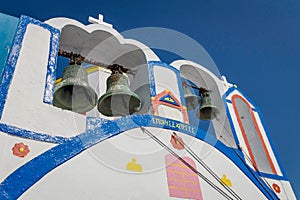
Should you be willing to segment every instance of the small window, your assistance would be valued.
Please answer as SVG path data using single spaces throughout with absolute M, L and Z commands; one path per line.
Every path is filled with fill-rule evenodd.
M 232 102 L 237 119 L 239 125 L 250 157 L 253 163 L 254 167 L 263 172 L 271 174 L 276 174 L 276 171 L 265 143 L 261 132 L 258 126 L 254 112 L 250 104 L 244 98 L 239 95 L 232 95 Z

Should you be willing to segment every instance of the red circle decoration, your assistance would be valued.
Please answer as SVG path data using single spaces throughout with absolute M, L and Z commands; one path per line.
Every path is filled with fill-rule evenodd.
M 23 158 L 30 152 L 30 150 L 27 144 L 26 146 L 24 143 L 20 142 L 21 143 L 16 143 L 12 149 L 13 155 Z
M 180 150 L 184 149 L 184 143 L 181 137 L 177 136 L 174 132 L 174 135 L 171 136 L 170 142 L 174 148 Z
M 274 190 L 276 193 L 280 193 L 281 191 L 280 187 L 278 187 L 280 186 L 275 183 L 273 183 L 272 186 Z

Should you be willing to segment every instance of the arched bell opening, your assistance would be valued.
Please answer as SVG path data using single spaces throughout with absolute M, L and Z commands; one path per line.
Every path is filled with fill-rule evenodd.
M 144 114 L 148 113 L 151 106 L 150 88 L 148 70 L 148 65 L 147 60 L 143 51 L 140 49 L 136 47 L 134 49 L 127 47 L 128 49 L 120 53 L 119 56 L 111 63 L 115 63 L 130 69 L 130 72 L 125 74 L 128 78 L 129 82 L 129 87 L 132 92 L 138 96 L 141 102 L 141 106 L 140 109 L 135 112 L 135 114 Z
M 124 93 L 136 94 L 139 98 L 142 104 L 136 110 L 123 114 L 108 114 L 99 109 L 97 104 L 91 109 L 74 110 L 73 107 L 67 108 L 56 100 L 54 101 L 54 105 L 61 108 L 96 117 L 115 117 L 139 113 L 144 113 L 148 112 L 150 101 L 150 92 L 147 59 L 143 50 L 134 44 L 120 42 L 121 35 L 113 35 L 112 33 L 102 30 L 96 30 L 90 33 L 83 29 L 74 25 L 67 25 L 61 29 L 61 36 L 59 46 L 59 51 L 58 64 L 56 73 L 57 81 L 56 88 L 63 82 L 67 82 L 63 78 L 65 69 L 74 64 L 79 66 L 86 71 L 88 79 L 86 83 L 84 83 L 88 88 L 93 90 L 97 96 L 99 99 L 107 93 L 110 86 L 107 84 L 108 78 L 114 74 L 109 67 L 116 64 L 122 66 L 125 70 L 122 74 L 123 86 L 126 85 L 127 89 Z M 119 93 L 114 88 L 111 95 L 110 93 L 109 98 L 112 96 L 118 98 L 120 97 Z M 113 101 L 109 100 L 110 107 L 115 108 Z M 60 100 L 65 101 L 62 97 L 65 94 L 60 94 Z M 83 93 L 89 92 L 88 90 L 84 90 Z M 129 101 L 124 104 L 129 104 Z
M 189 107 L 188 111 L 188 115 L 190 124 L 200 128 L 201 129 L 216 137 L 227 145 L 235 147 L 236 145 L 230 126 L 227 115 L 224 102 L 218 84 L 219 79 L 216 77 L 206 69 L 201 66 L 195 66 L 188 64 L 184 64 L 180 66 L 180 73 L 182 80 L 186 106 Z M 200 103 L 196 104 L 191 102 L 196 102 L 195 98 L 198 98 Z M 204 91 L 203 91 L 199 92 L 199 88 Z M 187 83 L 188 87 L 185 86 Z M 208 111 L 209 115 L 206 114 Z

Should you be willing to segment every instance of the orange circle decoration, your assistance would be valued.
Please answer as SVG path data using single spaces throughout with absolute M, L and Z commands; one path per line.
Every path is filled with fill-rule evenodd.
M 23 158 L 30 152 L 30 150 L 28 146 L 21 142 L 20 143 L 16 143 L 12 149 L 13 155 Z
M 174 135 L 171 136 L 170 142 L 174 148 L 180 150 L 184 149 L 184 143 L 181 137 L 177 136 L 175 132 Z
M 278 187 L 280 186 L 275 183 L 273 183 L 272 186 L 274 190 L 276 193 L 280 193 L 281 191 L 280 187 Z

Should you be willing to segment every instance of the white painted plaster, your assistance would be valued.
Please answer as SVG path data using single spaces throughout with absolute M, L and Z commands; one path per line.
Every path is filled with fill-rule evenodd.
M 26 31 L 17 63 L 15 71 L 8 93 L 1 121 L 7 124 L 35 132 L 68 137 L 76 135 L 85 131 L 85 116 L 58 108 L 43 102 L 43 98 L 46 81 L 47 63 L 49 55 L 50 32 L 43 28 L 33 24 L 29 24 Z

